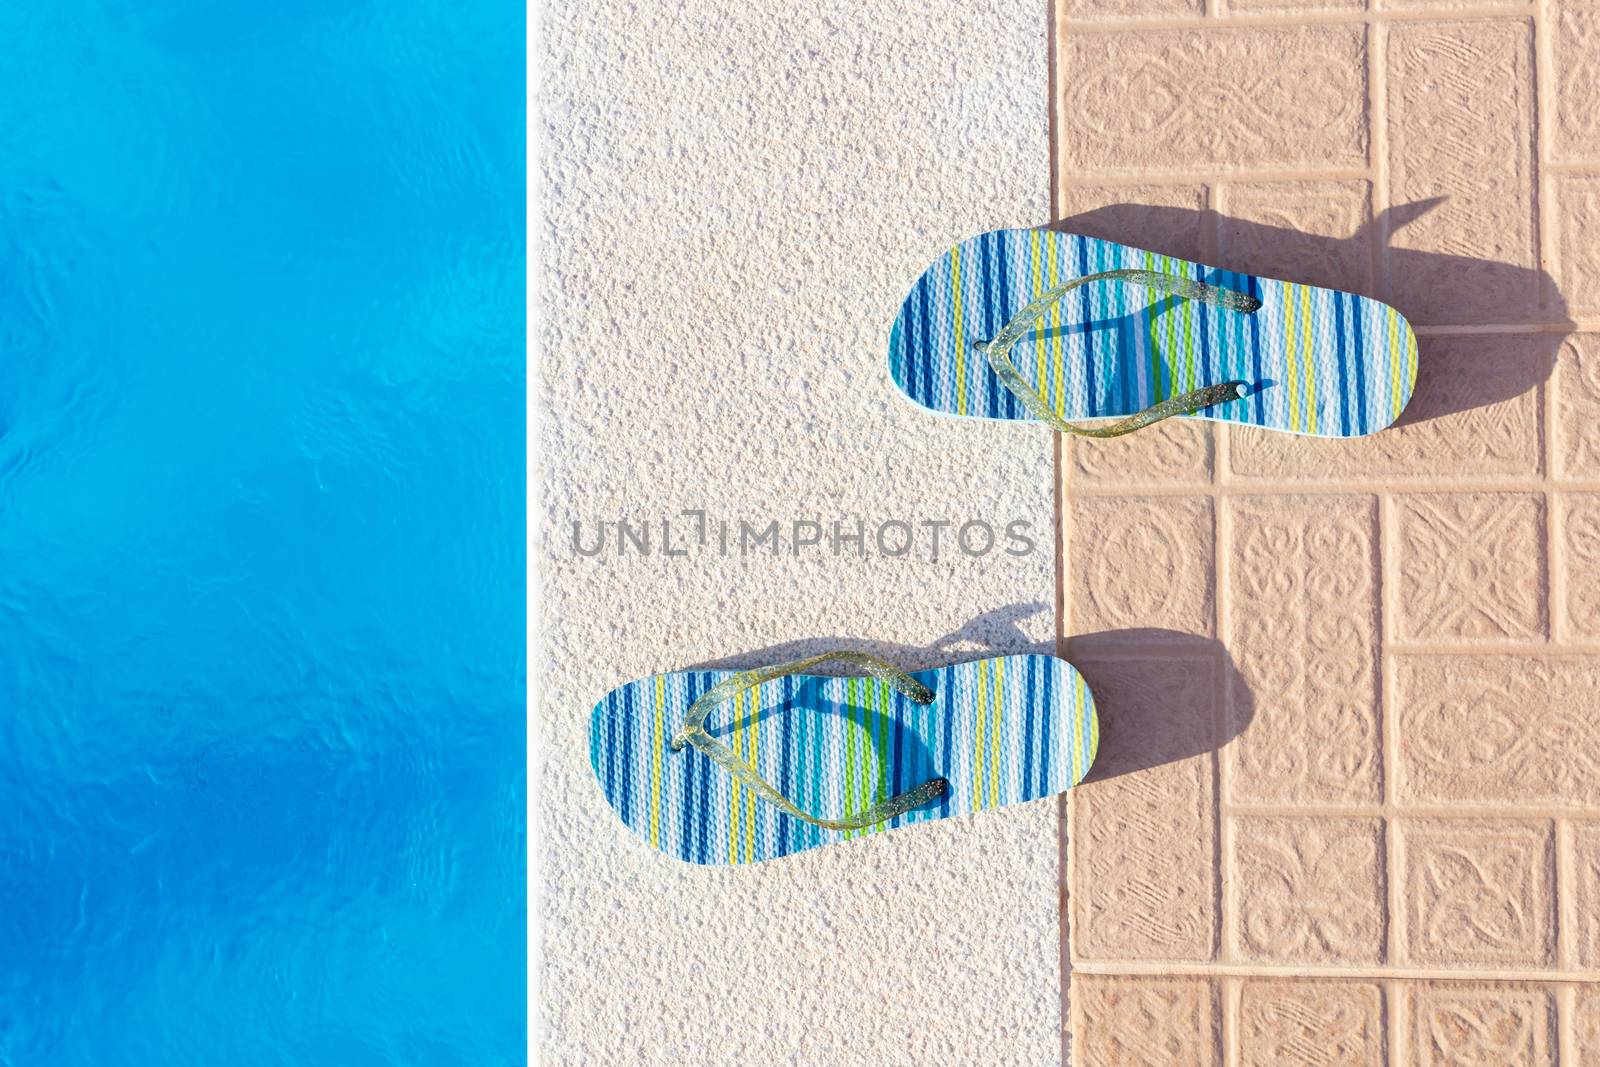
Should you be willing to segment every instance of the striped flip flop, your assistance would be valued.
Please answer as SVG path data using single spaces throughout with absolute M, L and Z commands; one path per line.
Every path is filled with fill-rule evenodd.
M 909 674 L 861 653 L 833 652 L 750 671 L 682 671 L 631 682 L 611 691 L 595 706 L 590 725 L 591 762 L 602 791 L 625 825 L 656 848 L 679 859 L 701 864 L 739 864 L 763 861 L 866 834 L 1052 795 L 1082 781 L 1094 758 L 1099 739 L 1093 697 L 1080 674 L 1062 659 L 1044 655 L 1006 656 Z M 829 659 L 847 661 L 867 671 L 868 677 L 813 676 L 802 673 Z
M 889 374 L 915 403 L 942 414 L 1002 420 L 1042 421 L 1062 431 L 1097 437 L 1118 436 L 1172 415 L 1183 415 L 1319 436 L 1360 437 L 1393 424 L 1413 394 L 1417 364 L 1417 339 L 1395 308 L 1356 294 L 1235 273 L 1088 237 L 1038 229 L 998 230 L 967 240 L 940 257 L 913 286 L 894 323 L 889 344 Z M 1067 419 L 1120 419 L 1116 424 L 1084 427 Z

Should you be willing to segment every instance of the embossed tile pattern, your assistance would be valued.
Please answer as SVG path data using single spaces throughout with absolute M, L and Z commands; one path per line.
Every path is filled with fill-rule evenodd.
M 1069 651 L 1095 686 L 1107 740 L 1094 778 L 1070 796 L 1067 864 L 1072 1048 L 1075 1063 L 1378 1064 L 1600 1064 L 1600 388 L 1600 1 L 1580 0 L 1077 0 L 1057 7 L 1058 198 L 1065 228 L 1239 269 L 1369 293 L 1396 304 L 1421 330 L 1418 391 L 1401 425 L 1367 439 L 1335 441 L 1184 422 L 1112 442 L 1062 441 L 1063 600 Z
M 1600 1064 L 1600 986 L 1585 986 L 1576 991 L 1574 1010 L 1574 1043 L 1580 1067 L 1593 1067 Z
M 1279 963 L 1381 963 L 1385 938 L 1382 823 L 1375 819 L 1240 816 L 1233 820 L 1231 868 L 1235 879 L 1234 953 L 1240 959 Z
M 1470 970 L 1480 966 L 1541 967 L 1553 962 L 1554 928 L 1553 901 L 1553 851 L 1549 824 L 1503 821 L 1401 820 L 1399 824 L 1402 935 L 1399 939 L 1401 962 Z
M 1083 818 L 1082 830 L 1071 838 L 1077 876 L 1073 900 L 1078 952 L 1094 958 L 1205 961 L 1214 959 L 1216 881 L 1211 861 L 1217 821 L 1211 799 L 1214 786 L 1215 682 L 1212 660 L 1181 657 L 1166 659 L 1098 660 L 1086 657 L 1076 662 L 1100 702 L 1113 702 L 1101 718 L 1101 742 L 1094 775 L 1074 791 Z
M 1076 984 L 1073 1012 L 1078 1032 L 1083 1035 L 1077 1061 L 1083 1067 L 1168 1067 L 1175 1064 L 1209 1067 L 1220 1062 L 1215 988 L 1205 979 L 1086 977 Z
M 1464 1064 L 1540 1066 L 1557 1064 L 1558 1046 L 1551 990 L 1544 986 L 1464 985 L 1425 983 L 1409 990 L 1409 1062 L 1420 1067 L 1457 1067 Z
M 1519 493 L 1413 494 L 1397 498 L 1395 559 L 1401 582 L 1397 609 L 1399 636 L 1406 640 L 1446 640 L 1483 641 L 1533 639 L 1543 636 L 1546 589 L 1543 546 L 1544 496 Z
M 1552 369 L 1554 343 L 1544 335 L 1519 334 L 1486 336 L 1431 336 L 1420 339 L 1418 386 L 1402 424 L 1364 438 L 1345 440 L 1312 439 L 1255 429 L 1230 430 L 1232 473 L 1244 479 L 1364 482 L 1377 476 L 1393 483 L 1437 480 L 1440 469 L 1448 468 L 1457 480 L 1485 481 L 1540 474 L 1543 460 L 1542 414 L 1544 385 L 1528 388 L 1528 382 L 1543 382 Z M 1600 447 L 1600 429 L 1582 429 L 1585 423 L 1562 421 L 1594 435 L 1590 448 Z M 1596 389 L 1593 407 L 1600 428 L 1600 388 Z M 1600 356 L 1597 352 L 1593 372 L 1600 385 Z M 1574 352 L 1572 374 L 1581 371 Z
M 1377 506 L 1374 497 L 1296 497 L 1247 495 L 1228 500 L 1229 581 L 1225 623 L 1235 669 L 1229 676 L 1227 719 L 1235 739 L 1227 750 L 1229 799 L 1239 803 L 1371 803 L 1381 800 L 1378 656 Z
M 1236 1061 L 1244 1067 L 1281 1067 L 1286 1064 L 1356 1067 L 1379 1067 L 1385 1062 L 1386 1040 L 1383 990 L 1377 983 L 1264 979 L 1248 979 L 1241 984 L 1239 1013 L 1240 1053 Z
M 1259 169 L 1299 165 L 1364 166 L 1368 153 L 1366 122 L 1366 36 L 1361 25 L 1217 30 L 1203 32 L 1158 30 L 1067 33 L 1061 52 L 1067 111 L 1066 152 L 1074 170 L 1160 172 L 1201 171 L 1218 162 L 1218 149 L 1226 145 L 1228 169 Z M 1206 102 L 1197 116 L 1195 101 Z
M 1600 478 L 1600 335 L 1581 333 L 1569 338 L 1561 347 L 1554 376 L 1557 397 L 1556 456 L 1556 474 L 1561 481 Z
M 1142 501 L 1126 497 L 1111 500 L 1091 499 L 1074 503 L 1073 530 L 1085 549 L 1084 565 L 1076 571 L 1072 592 L 1072 623 L 1075 633 L 1118 628 L 1163 627 L 1210 635 L 1213 616 L 1212 514 L 1210 497 L 1187 498 L 1153 497 Z
M 1442 261 L 1433 269 L 1396 269 L 1389 279 L 1389 294 L 1414 325 L 1537 318 L 1537 276 L 1530 270 L 1537 265 L 1534 226 L 1532 25 L 1526 18 L 1452 22 L 1399 23 L 1386 27 L 1387 45 L 1389 202 L 1394 205 L 1437 203 L 1394 233 L 1392 247 L 1435 254 Z

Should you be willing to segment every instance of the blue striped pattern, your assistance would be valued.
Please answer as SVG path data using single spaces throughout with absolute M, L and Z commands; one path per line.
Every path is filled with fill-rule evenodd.
M 679 859 L 704 865 L 757 862 L 896 827 L 1053 795 L 1081 781 L 1092 763 L 1099 741 L 1093 697 L 1078 671 L 1052 655 L 1003 656 L 914 674 L 937 696 L 932 706 L 917 706 L 877 679 L 800 676 L 778 679 L 714 710 L 707 727 L 803 809 L 826 817 L 852 813 L 934 777 L 947 777 L 952 788 L 944 799 L 865 831 L 825 831 L 777 811 L 692 748 L 673 753 L 667 746 L 693 700 L 731 672 L 683 671 L 628 683 L 610 692 L 595 706 L 590 725 L 591 763 L 603 793 L 624 824 L 654 846 Z
M 1418 346 L 1408 322 L 1387 304 L 1350 293 L 1239 274 L 1092 238 L 1044 230 L 999 230 L 970 239 L 940 257 L 912 287 L 893 326 L 889 348 L 890 376 L 915 403 L 942 413 L 994 419 L 1033 420 L 971 346 L 994 337 L 1004 323 L 1039 293 L 1075 277 L 1115 269 L 1154 269 L 1253 294 L 1263 302 L 1260 311 L 1248 316 L 1114 282 L 1091 283 L 1071 293 L 1011 351 L 1014 364 L 1065 419 L 1127 416 L 1180 392 L 1233 379 L 1252 383 L 1252 396 L 1190 416 L 1323 436 L 1361 436 L 1393 424 L 1413 394 Z

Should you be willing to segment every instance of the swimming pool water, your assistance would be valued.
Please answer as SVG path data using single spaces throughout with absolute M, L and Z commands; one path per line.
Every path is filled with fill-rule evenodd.
M 505 0 L 295 0 L 265 5 L 196 0 L 57 0 L 0 5 L 0 557 L 0 1065 L 495 1064 L 521 1062 L 524 1048 L 524 38 L 522 6 Z

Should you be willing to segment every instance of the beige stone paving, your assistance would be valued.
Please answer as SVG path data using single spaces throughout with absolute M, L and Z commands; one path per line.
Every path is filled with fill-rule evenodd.
M 1063 446 L 1063 597 L 1068 648 L 1099 696 L 1104 738 L 1095 777 L 1070 795 L 1067 870 L 1072 1052 L 1076 1064 L 1600 1064 L 1600 3 L 1413 0 L 1057 0 L 1055 107 L 1059 207 L 1064 227 L 1238 269 L 1370 293 L 1396 304 L 1419 329 L 1419 387 L 1403 426 L 1357 442 L 1334 442 L 1200 424 L 1167 425 L 1120 442 Z

